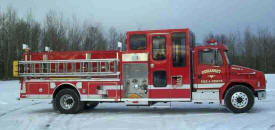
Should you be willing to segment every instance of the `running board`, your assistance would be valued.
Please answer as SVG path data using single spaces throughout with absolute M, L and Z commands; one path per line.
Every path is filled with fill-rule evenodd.
M 171 108 L 170 104 L 169 106 L 156 106 L 152 105 L 154 106 L 150 106 L 150 108 Z

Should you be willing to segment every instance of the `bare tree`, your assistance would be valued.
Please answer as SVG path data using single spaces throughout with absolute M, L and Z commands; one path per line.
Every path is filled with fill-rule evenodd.
M 78 21 L 77 23 L 77 18 L 75 17 L 73 17 L 73 21 L 72 24 L 69 29 L 68 34 L 68 50 L 79 50 L 81 47 L 81 45 L 83 41 L 83 33 L 79 26 Z
M 48 45 L 46 46 L 50 46 L 53 50 L 58 51 L 65 51 L 67 48 L 67 40 L 66 35 L 67 29 L 63 22 L 63 16 L 61 15 L 58 17 L 55 12 L 51 11 L 47 14 L 42 36 L 43 34 L 42 44 L 43 42 L 42 47 Z
M 85 27 L 84 32 L 84 43 L 83 50 L 106 50 L 106 40 L 103 35 L 98 26 L 88 25 L 89 26 Z

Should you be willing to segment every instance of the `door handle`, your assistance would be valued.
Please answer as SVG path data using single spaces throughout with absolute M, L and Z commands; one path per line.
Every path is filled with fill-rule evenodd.
M 154 68 L 154 64 L 150 64 L 150 67 L 153 68 Z

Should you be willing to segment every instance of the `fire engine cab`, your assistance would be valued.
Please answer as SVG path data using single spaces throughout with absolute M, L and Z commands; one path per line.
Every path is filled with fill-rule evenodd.
M 129 31 L 126 35 L 126 51 L 78 51 L 62 52 L 52 51 L 48 49 L 44 52 L 32 52 L 26 47 L 21 61 L 14 61 L 14 77 L 20 77 L 21 86 L 20 99 L 52 99 L 53 107 L 63 113 L 76 113 L 86 108 L 95 108 L 99 103 L 110 102 L 118 103 L 123 102 L 129 106 L 149 106 L 159 102 L 201 102 L 225 104 L 228 109 L 235 113 L 240 113 L 248 111 L 254 104 L 255 96 L 260 100 L 266 98 L 266 83 L 264 73 L 259 71 L 244 67 L 235 65 L 231 65 L 227 55 L 227 48 L 213 39 L 208 40 L 206 45 L 202 46 L 194 46 L 194 34 L 188 29 L 169 29 L 165 30 Z

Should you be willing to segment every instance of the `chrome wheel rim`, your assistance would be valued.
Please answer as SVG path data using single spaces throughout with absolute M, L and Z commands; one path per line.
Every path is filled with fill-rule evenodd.
M 231 102 L 234 107 L 240 109 L 246 107 L 248 103 L 248 97 L 245 93 L 241 92 L 237 92 L 233 94 L 231 98 Z
M 64 94 L 66 95 L 61 96 L 60 100 L 60 104 L 63 109 L 67 110 L 71 109 L 74 105 L 75 102 L 72 96 L 68 94 Z

